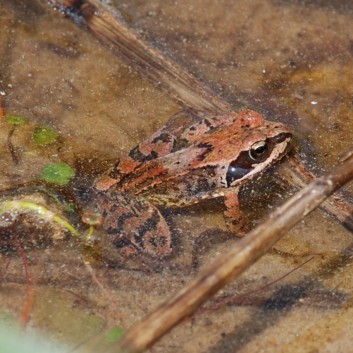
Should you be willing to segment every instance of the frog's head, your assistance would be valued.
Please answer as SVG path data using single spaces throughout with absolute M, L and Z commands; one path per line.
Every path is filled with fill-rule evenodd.
M 238 147 L 236 153 L 227 156 L 222 167 L 223 171 L 221 181 L 222 186 L 229 187 L 237 185 L 246 179 L 248 179 L 261 172 L 271 165 L 275 163 L 285 155 L 289 149 L 292 135 L 289 129 L 284 125 L 280 123 L 270 122 L 266 121 L 262 126 L 252 127 L 248 127 L 244 129 L 237 143 Z
M 217 187 L 233 187 L 261 172 L 284 156 L 289 148 L 292 135 L 289 129 L 284 125 L 280 123 L 267 121 L 258 113 L 250 110 L 246 110 L 239 113 L 232 124 L 211 131 L 199 140 L 197 147 L 201 150 L 193 161 L 192 166 L 194 169 L 198 168 L 207 168 L 211 167 L 213 177 L 216 181 Z

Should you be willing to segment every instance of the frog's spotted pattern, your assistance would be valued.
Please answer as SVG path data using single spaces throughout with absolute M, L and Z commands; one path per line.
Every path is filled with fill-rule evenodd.
M 151 254 L 162 257 L 171 251 L 171 237 L 169 228 L 164 219 L 156 207 L 144 200 L 127 193 L 110 190 L 103 193 L 99 193 L 96 201 L 95 208 L 102 214 L 102 226 L 106 231 L 111 241 L 116 247 L 121 249 L 128 255 L 136 253 L 142 249 Z
M 231 218 L 230 226 L 239 226 L 241 222 L 237 193 L 241 184 L 277 161 L 287 152 L 292 133 L 283 124 L 266 121 L 260 114 L 250 110 L 245 110 L 238 113 L 233 112 L 222 116 L 207 117 L 196 122 L 191 113 L 179 114 L 171 119 L 166 126 L 135 148 L 111 170 L 96 183 L 97 198 L 93 206 L 93 212 L 98 212 L 102 218 L 102 224 L 113 244 L 128 255 L 142 251 L 154 256 L 162 257 L 171 253 L 171 236 L 169 228 L 156 206 L 179 207 L 194 204 L 203 199 L 224 196 L 227 209 L 225 215 Z

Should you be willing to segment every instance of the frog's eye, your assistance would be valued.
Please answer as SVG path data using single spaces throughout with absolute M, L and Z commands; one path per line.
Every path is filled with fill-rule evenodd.
M 257 161 L 265 156 L 269 150 L 269 147 L 267 142 L 265 141 L 261 141 L 254 143 L 248 153 L 249 153 L 249 156 L 252 160 Z

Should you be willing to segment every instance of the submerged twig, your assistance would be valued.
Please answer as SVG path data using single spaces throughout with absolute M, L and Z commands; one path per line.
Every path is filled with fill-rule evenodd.
M 333 195 L 323 202 L 319 209 L 321 209 L 333 217 L 347 229 L 352 232 L 353 230 L 353 205 L 345 199 L 345 197 L 342 193 L 338 193 Z M 315 179 L 315 175 L 310 172 L 298 158 L 297 155 L 291 154 L 289 158 L 290 162 L 281 164 L 281 176 L 288 182 L 298 190 L 303 188 L 313 180 Z
M 203 271 L 183 289 L 143 321 L 128 331 L 118 345 L 110 349 L 107 353 L 119 352 L 130 353 L 142 352 L 191 313 L 221 288 L 243 272 L 263 255 L 291 228 L 298 222 L 316 208 L 328 197 L 343 185 L 353 179 L 353 156 L 337 167 L 329 174 L 316 179 L 295 195 L 282 206 L 269 216 L 268 220 L 257 227 L 238 242 L 225 254 L 216 259 L 208 268 Z
M 20 159 L 17 153 L 15 146 L 14 146 L 12 141 L 12 137 L 16 129 L 16 126 L 13 126 L 8 135 L 7 139 L 7 143 L 8 147 L 13 163 L 16 165 L 19 163 Z

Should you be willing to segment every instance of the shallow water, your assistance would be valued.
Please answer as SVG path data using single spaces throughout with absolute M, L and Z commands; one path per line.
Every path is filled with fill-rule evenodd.
M 339 154 L 350 147 L 353 101 L 352 6 L 349 2 L 271 1 L 163 1 L 114 1 L 115 5 L 132 27 L 136 28 L 144 37 L 211 86 L 220 95 L 237 107 L 249 107 L 261 112 L 269 119 L 285 122 L 295 130 L 306 160 L 320 169 L 333 165 Z M 39 1 L 2 1 L 0 8 L 0 89 L 6 112 L 27 117 L 29 123 L 17 127 L 11 139 L 18 163 L 9 151 L 8 136 L 12 126 L 1 120 L 0 160 L 3 167 L 0 182 L 2 188 L 34 181 L 46 163 L 65 162 L 80 172 L 70 188 L 86 185 L 119 157 L 156 130 L 181 107 L 113 55 L 90 35 Z M 352 239 L 350 233 L 318 211 L 305 219 L 269 253 L 235 282 L 222 291 L 223 296 L 253 291 L 279 278 L 312 257 L 310 262 L 270 287 L 256 291 L 233 305 L 205 313 L 182 325 L 155 345 L 154 352 L 254 352 L 305 352 L 347 351 L 346 344 L 352 339 L 351 304 Z M 221 202 L 214 201 L 166 215 L 174 230 L 174 255 L 164 263 L 148 268 L 136 259 L 125 260 L 118 256 L 114 267 L 107 267 L 104 260 L 94 261 L 83 245 L 69 236 L 48 244 L 42 240 L 46 235 L 61 234 L 60 230 L 36 224 L 36 220 L 17 221 L 16 232 L 25 245 L 34 301 L 29 325 L 43 330 L 46 336 L 62 340 L 71 347 L 91 345 L 88 338 L 117 325 L 126 328 L 141 319 L 187 282 L 198 269 L 192 269 L 192 241 L 205 230 L 208 235 L 197 253 L 200 267 L 236 241 L 218 229 L 225 230 Z M 2 286 L 0 297 L 3 314 L 20 320 L 26 293 L 22 259 L 15 245 L 10 250 L 4 244 L 0 259 Z M 249 223 L 256 223 L 278 203 L 289 196 L 290 191 L 275 184 L 271 176 L 254 181 L 242 197 Z M 38 146 L 33 140 L 33 130 L 39 126 L 50 126 L 60 133 L 60 140 L 48 146 Z M 28 243 L 27 237 L 35 233 L 41 240 L 40 247 Z M 260 192 L 268 185 L 275 186 L 275 191 Z M 101 253 L 110 259 L 116 256 L 108 250 Z M 82 263 L 89 259 L 93 273 Z

